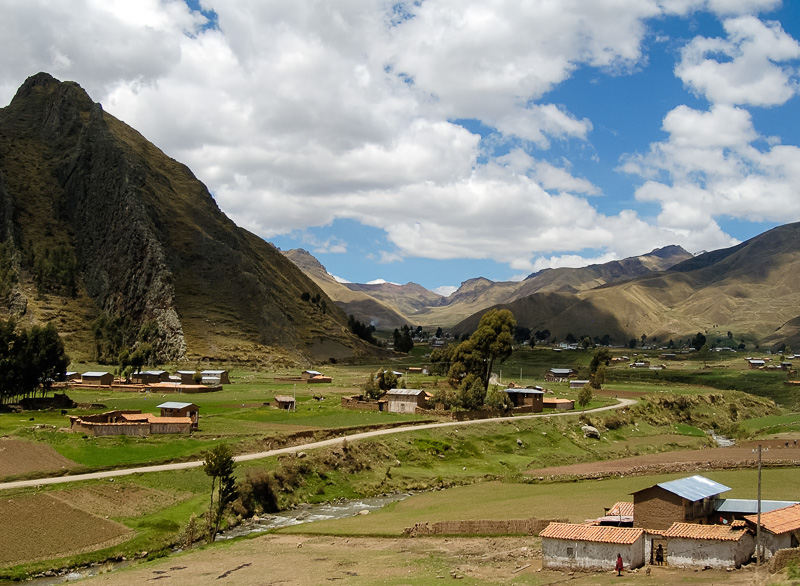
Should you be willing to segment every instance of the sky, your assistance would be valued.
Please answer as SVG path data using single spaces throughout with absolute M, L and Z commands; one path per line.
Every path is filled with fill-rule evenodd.
M 374 0 L 0 0 L 0 105 L 6 105 L 27 77 L 41 71 L 79 83 L 106 111 L 131 125 L 170 156 L 188 165 L 232 220 L 283 249 L 306 248 L 340 281 L 414 283 L 447 295 L 467 279 L 518 280 L 547 267 L 582 266 L 641 254 L 675 243 L 694 253 L 731 246 L 781 224 L 800 220 L 800 2 L 769 0 L 416 0 L 407 2 Z

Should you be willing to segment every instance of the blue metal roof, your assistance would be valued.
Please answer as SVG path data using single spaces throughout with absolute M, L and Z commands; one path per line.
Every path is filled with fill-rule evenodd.
M 732 489 L 726 486 L 699 475 L 694 476 L 657 484 L 660 487 L 681 497 L 691 501 L 696 501 L 716 495 Z
M 758 510 L 758 500 L 754 499 L 723 499 L 718 502 L 715 511 L 723 513 L 757 514 Z M 799 503 L 793 501 L 761 500 L 761 512 L 764 513 L 794 505 Z

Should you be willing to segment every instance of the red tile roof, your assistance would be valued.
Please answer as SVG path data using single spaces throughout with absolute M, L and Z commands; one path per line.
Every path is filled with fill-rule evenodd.
M 800 504 L 793 505 L 761 514 L 761 521 L 762 527 L 774 534 L 780 534 L 800 529 Z M 757 525 L 758 515 L 749 515 L 744 518 Z
M 738 541 L 747 531 L 740 528 L 733 528 L 727 525 L 704 525 L 676 522 L 663 533 L 664 537 L 669 538 L 681 538 L 710 540 L 729 541 Z
M 644 530 L 640 528 L 627 528 L 559 523 L 551 523 L 539 534 L 543 538 L 547 538 L 577 541 L 585 541 L 628 545 L 632 544 L 643 535 Z
M 617 502 L 612 506 L 606 514 L 606 516 L 628 516 L 632 517 L 634 514 L 633 502 Z

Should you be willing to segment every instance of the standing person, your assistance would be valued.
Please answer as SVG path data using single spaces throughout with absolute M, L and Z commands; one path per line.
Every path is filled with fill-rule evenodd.
M 663 557 L 663 548 L 662 544 L 659 544 L 656 550 L 655 556 L 655 560 L 657 565 L 663 565 L 664 558 Z
M 621 572 L 624 567 L 624 563 L 620 553 L 618 553 L 615 568 L 618 573 L 618 576 L 621 576 Z

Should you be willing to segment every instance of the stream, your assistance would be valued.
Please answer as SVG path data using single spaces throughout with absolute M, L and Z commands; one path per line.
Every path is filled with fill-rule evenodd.
M 367 514 L 380 509 L 387 504 L 407 498 L 411 494 L 401 493 L 399 494 L 353 500 L 341 500 L 317 505 L 303 504 L 293 509 L 273 514 L 267 514 L 247 520 L 238 526 L 217 535 L 215 541 L 227 540 L 280 528 L 319 521 L 337 519 Z M 86 567 L 72 569 L 67 573 L 60 573 L 56 575 L 39 576 L 25 582 L 39 586 L 47 586 L 72 582 L 93 576 L 108 573 L 138 562 L 131 559 L 117 562 L 106 562 Z M 183 549 L 177 549 L 172 553 L 180 553 Z

